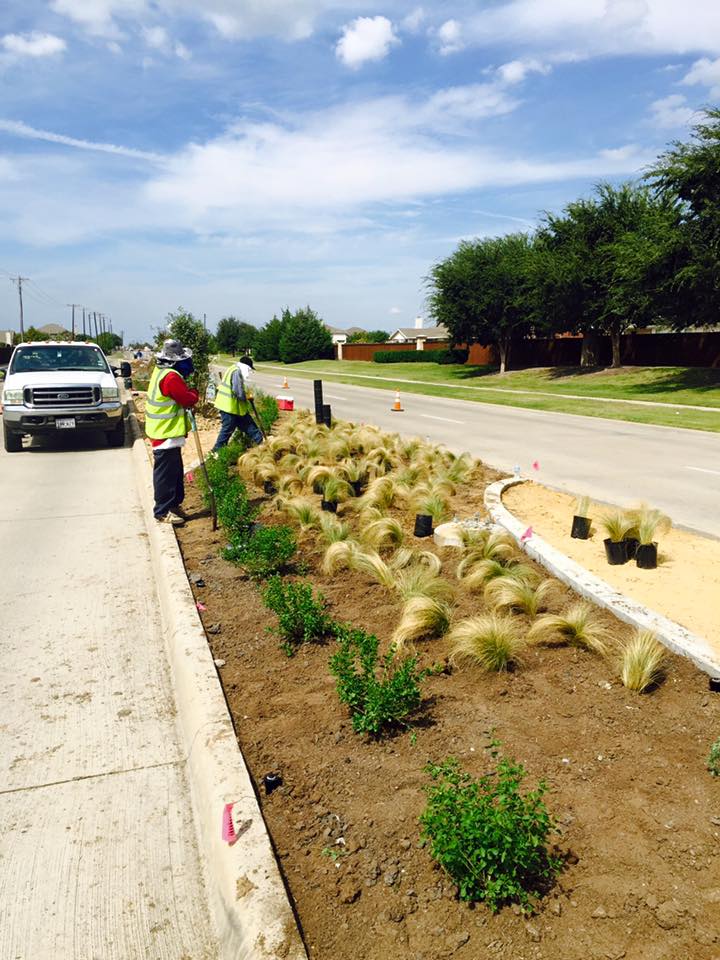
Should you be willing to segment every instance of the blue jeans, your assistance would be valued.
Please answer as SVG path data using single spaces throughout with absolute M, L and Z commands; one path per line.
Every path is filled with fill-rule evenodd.
M 212 450 L 216 451 L 228 444 L 233 435 L 236 430 L 240 430 L 246 434 L 253 445 L 259 444 L 262 440 L 262 434 L 249 414 L 239 415 L 228 413 L 224 411 L 220 411 L 221 419 L 221 428 L 214 446 Z

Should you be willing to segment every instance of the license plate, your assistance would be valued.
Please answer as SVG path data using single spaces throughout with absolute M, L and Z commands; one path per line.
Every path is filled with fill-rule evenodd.
M 76 422 L 75 418 L 56 418 L 56 429 L 74 429 L 76 426 Z

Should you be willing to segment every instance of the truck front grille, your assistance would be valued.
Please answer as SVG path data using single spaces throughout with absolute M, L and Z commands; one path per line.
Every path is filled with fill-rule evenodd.
M 97 386 L 63 386 L 59 387 L 44 387 L 26 388 L 24 400 L 27 404 L 36 408 L 48 408 L 52 407 L 69 408 L 85 407 L 100 403 L 101 399 L 101 389 Z

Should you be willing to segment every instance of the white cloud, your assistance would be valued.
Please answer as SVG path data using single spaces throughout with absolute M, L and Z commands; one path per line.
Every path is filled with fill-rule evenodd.
M 615 148 L 609 148 L 601 150 L 602 157 L 611 161 L 626 161 L 638 157 L 642 151 L 638 144 L 631 143 Z
M 358 17 L 343 28 L 343 33 L 335 48 L 337 58 L 344 64 L 352 68 L 357 68 L 366 62 L 382 60 L 387 56 L 392 46 L 399 43 L 392 22 L 383 15 L 373 17 Z
M 52 34 L 35 32 L 25 34 L 7 34 L 0 38 L 0 46 L 5 52 L 18 57 L 32 57 L 36 58 L 56 55 L 66 50 L 66 40 Z
M 191 52 L 181 43 L 171 39 L 166 29 L 160 26 L 154 26 L 152 27 L 143 27 L 142 32 L 143 38 L 147 46 L 167 56 L 174 55 L 181 59 L 186 60 L 191 59 Z
M 116 37 L 119 33 L 115 20 L 116 17 L 127 18 L 134 18 L 143 15 L 146 11 L 146 0 L 52 0 L 51 7 L 55 12 L 68 17 L 80 25 L 92 35 Z
M 426 19 L 426 13 L 422 7 L 418 7 L 414 9 L 402 19 L 401 24 L 402 29 L 410 33 L 417 33 Z
M 672 94 L 663 98 L 656 100 L 650 105 L 651 121 L 655 126 L 664 129 L 672 129 L 689 125 L 695 113 L 694 109 L 688 105 L 686 97 L 679 94 Z
M 439 51 L 442 55 L 448 55 L 459 51 L 463 49 L 464 43 L 462 36 L 462 29 L 460 23 L 454 19 L 449 19 L 442 24 L 438 29 L 437 34 L 440 44 Z
M 534 59 L 527 60 L 514 60 L 506 63 L 500 66 L 497 71 L 498 78 L 503 82 L 509 85 L 514 85 L 523 82 L 529 73 L 539 73 L 543 75 L 548 74 L 551 70 L 550 66 Z
M 397 307 L 398 306 L 394 306 L 389 309 L 388 313 L 393 316 L 400 315 L 402 312 L 401 308 Z
M 0 119 L 0 131 L 26 139 L 38 140 L 89 151 L 112 154 L 133 159 L 147 160 L 156 163 L 162 162 L 163 158 L 158 154 L 108 143 L 89 141 L 35 128 L 22 122 Z
M 507 43 L 552 55 L 582 57 L 610 54 L 637 53 L 686 53 L 698 50 L 720 51 L 720 4 L 707 0 L 687 0 L 681 5 L 674 0 L 548 0 L 513 0 L 491 6 L 484 6 L 482 12 L 463 21 L 464 42 L 484 45 Z
M 692 64 L 690 69 L 681 82 L 685 85 L 701 85 L 709 88 L 709 93 L 712 98 L 720 98 L 720 58 L 713 60 L 706 58 L 701 58 Z

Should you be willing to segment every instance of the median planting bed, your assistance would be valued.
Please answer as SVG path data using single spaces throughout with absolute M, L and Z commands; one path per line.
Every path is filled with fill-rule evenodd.
M 668 957 L 716 958 L 720 943 L 720 782 L 708 769 L 708 756 L 720 729 L 720 700 L 690 663 L 668 655 L 643 679 L 642 668 L 652 666 L 633 630 L 591 607 L 578 608 L 575 596 L 524 559 L 507 538 L 477 526 L 460 551 L 413 538 L 415 515 L 483 517 L 483 488 L 498 476 L 484 465 L 365 427 L 338 424 L 329 430 L 296 413 L 279 422 L 269 443 L 244 454 L 232 449 L 210 463 L 222 528 L 213 534 L 196 481 L 185 506 L 197 515 L 177 534 L 237 730 L 311 958 L 507 958 Z M 268 773 L 280 774 L 283 784 L 268 793 L 261 780 Z

